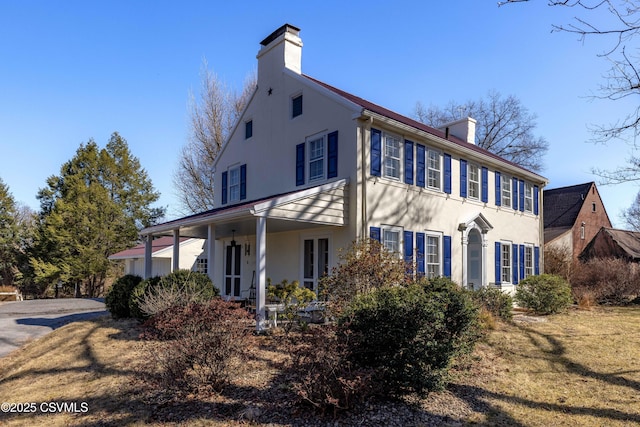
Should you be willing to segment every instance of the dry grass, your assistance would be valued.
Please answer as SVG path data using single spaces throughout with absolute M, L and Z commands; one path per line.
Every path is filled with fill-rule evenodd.
M 640 308 L 635 307 L 572 312 L 541 319 L 518 316 L 513 324 L 498 323 L 476 350 L 460 367 L 449 390 L 431 394 L 427 399 L 385 404 L 381 411 L 394 414 L 397 425 L 462 425 L 471 424 L 517 426 L 579 425 L 584 426 L 622 426 L 640 424 Z M 250 350 L 251 356 L 230 387 L 218 395 L 180 397 L 147 391 L 139 373 L 152 370 L 142 345 L 137 339 L 139 331 L 136 322 L 102 318 L 95 321 L 76 323 L 60 329 L 1 360 L 0 369 L 0 402 L 87 402 L 89 410 L 85 413 L 41 414 L 0 414 L 0 425 L 100 426 L 105 425 L 164 425 L 219 426 L 247 424 L 253 418 L 273 426 L 324 424 L 319 418 L 291 404 L 291 391 L 281 364 L 288 356 L 282 352 L 278 337 L 256 337 Z M 386 425 L 374 419 L 379 413 L 368 404 L 341 418 L 342 425 Z

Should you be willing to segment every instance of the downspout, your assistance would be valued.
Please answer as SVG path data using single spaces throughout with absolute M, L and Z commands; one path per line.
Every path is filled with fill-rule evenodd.
M 368 236 L 367 231 L 368 216 L 367 213 L 367 154 L 366 150 L 367 144 L 367 130 L 373 122 L 373 116 L 366 116 L 363 111 L 361 118 L 361 163 L 361 225 L 360 238 L 363 239 Z

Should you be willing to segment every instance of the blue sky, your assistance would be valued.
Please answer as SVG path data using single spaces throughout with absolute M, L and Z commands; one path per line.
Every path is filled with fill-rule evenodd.
M 614 122 L 625 117 L 632 107 L 631 99 L 614 102 L 588 99 L 597 90 L 610 65 L 597 55 L 609 48 L 611 41 L 596 38 L 580 42 L 574 35 L 551 32 L 551 24 L 568 24 L 579 10 L 548 7 L 544 0 L 497 7 L 496 0 L 396 1 L 344 1 L 266 2 L 160 1 L 61 2 L 0 0 L 0 176 L 18 201 L 37 209 L 36 193 L 50 175 L 58 174 L 60 166 L 74 155 L 80 143 L 93 139 L 103 147 L 114 130 L 123 136 L 162 195 L 159 204 L 168 207 L 168 219 L 181 215 L 172 181 L 178 155 L 188 136 L 188 100 L 190 91 L 198 91 L 203 60 L 229 86 L 239 91 L 246 76 L 258 67 L 255 58 L 261 40 L 285 22 L 299 27 L 304 45 L 302 69 L 304 73 L 403 114 L 411 115 L 418 100 L 427 106 L 478 99 L 492 90 L 519 98 L 530 111 L 538 116 L 536 133 L 551 143 L 542 174 L 550 180 L 548 189 L 596 180 L 592 167 L 611 168 L 623 165 L 631 149 L 620 141 L 605 145 L 592 145 L 588 125 Z M 638 189 L 633 183 L 619 186 L 598 186 L 613 225 L 623 227 L 619 212 L 632 204 Z M 591 19 L 603 20 L 602 14 Z

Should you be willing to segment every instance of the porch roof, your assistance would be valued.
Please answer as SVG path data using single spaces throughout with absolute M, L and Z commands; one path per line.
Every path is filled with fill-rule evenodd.
M 180 236 L 206 238 L 208 224 L 216 224 L 216 236 L 231 235 L 232 228 L 237 234 L 251 234 L 255 232 L 255 217 L 263 217 L 278 220 L 275 224 L 276 229 L 269 227 L 273 231 L 280 231 L 286 229 L 294 229 L 302 225 L 329 225 L 344 226 L 347 222 L 348 195 L 346 189 L 349 179 L 343 179 L 333 182 L 301 190 L 278 194 L 255 200 L 215 209 L 163 223 L 143 229 L 140 233 L 142 236 L 155 235 L 172 235 L 175 230 L 179 230 Z

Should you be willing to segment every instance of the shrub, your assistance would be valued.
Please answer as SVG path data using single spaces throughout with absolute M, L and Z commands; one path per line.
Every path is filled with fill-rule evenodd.
M 530 276 L 521 281 L 517 287 L 514 299 L 519 306 L 530 309 L 539 314 L 553 314 L 565 310 L 573 301 L 569 284 L 562 277 L 546 274 L 535 276 Z
M 498 317 L 504 321 L 508 321 L 512 319 L 513 300 L 510 295 L 495 287 L 485 287 L 470 292 L 472 299 L 494 317 Z
M 478 309 L 467 293 L 448 279 L 438 278 L 404 286 L 379 288 L 355 298 L 338 320 L 345 336 L 349 336 L 349 357 L 357 367 L 374 369 L 383 389 L 391 395 L 399 395 L 408 392 L 424 393 L 443 388 L 451 362 L 457 356 L 471 351 L 478 336 L 477 321 Z
M 574 296 L 580 305 L 588 305 L 588 298 L 599 303 L 622 305 L 626 304 L 640 294 L 640 272 L 637 264 L 628 262 L 621 259 L 608 258 L 604 259 L 593 259 L 578 265 L 573 275 L 571 283 Z
M 160 383 L 163 387 L 188 391 L 203 388 L 219 391 L 227 385 L 231 376 L 240 365 L 245 355 L 252 328 L 249 314 L 237 304 L 219 299 L 214 299 L 205 303 L 193 302 L 183 306 L 174 306 L 157 314 L 145 324 L 147 328 L 143 337 L 161 341 L 149 347 L 152 358 L 156 361 Z
M 395 254 L 388 252 L 378 241 L 371 239 L 364 239 L 355 242 L 344 252 L 339 253 L 340 263 L 332 269 L 331 274 L 320 280 L 320 297 L 327 300 L 327 308 L 332 316 L 337 317 L 355 296 L 383 287 L 396 285 L 406 282 L 408 267 L 406 263 Z
M 310 302 L 316 299 L 316 293 L 306 287 L 300 287 L 298 281 L 289 282 L 285 280 L 273 286 L 268 278 L 267 291 L 267 296 L 284 305 L 284 312 L 281 316 L 287 321 L 285 330 L 288 334 L 294 324 L 302 322 L 298 313 L 305 308 Z
M 205 302 L 219 295 L 219 291 L 212 283 L 209 277 L 205 274 L 188 270 L 177 270 L 164 277 L 144 280 L 133 292 L 130 301 L 131 312 L 137 317 L 142 319 L 150 317 L 170 307 L 177 305 L 186 305 L 191 302 Z
M 133 289 L 141 282 L 142 278 L 135 275 L 125 275 L 116 280 L 105 297 L 105 305 L 111 313 L 112 317 L 117 318 L 125 318 L 130 317 L 129 302 Z

